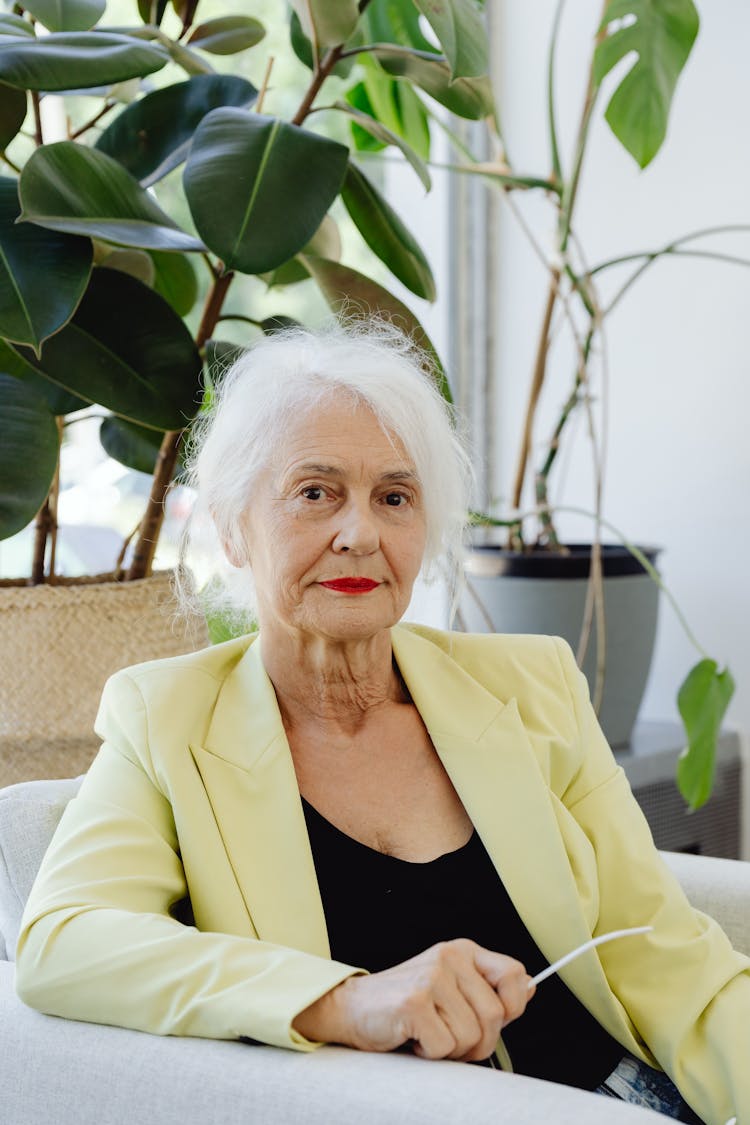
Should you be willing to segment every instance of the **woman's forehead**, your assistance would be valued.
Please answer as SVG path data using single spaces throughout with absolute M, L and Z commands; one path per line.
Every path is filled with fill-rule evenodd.
M 274 448 L 274 468 L 283 472 L 298 467 L 306 467 L 321 472 L 340 473 L 348 467 L 368 463 L 382 473 L 414 472 L 413 462 L 400 439 L 386 430 L 372 410 L 367 406 L 346 401 L 327 400 L 305 412 L 285 426 Z

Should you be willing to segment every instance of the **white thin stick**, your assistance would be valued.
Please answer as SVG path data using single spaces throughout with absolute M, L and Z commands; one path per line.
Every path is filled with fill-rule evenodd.
M 627 936 L 646 933 L 653 930 L 653 926 L 646 926 L 623 929 L 603 934 L 584 943 L 547 967 L 531 979 L 529 983 L 529 988 L 540 983 L 583 953 L 601 944 Z

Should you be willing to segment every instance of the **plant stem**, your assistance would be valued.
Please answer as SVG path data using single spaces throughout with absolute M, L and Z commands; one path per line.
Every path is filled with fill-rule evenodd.
M 272 54 L 268 59 L 260 90 L 255 105 L 255 112 L 260 114 L 268 87 L 270 76 L 275 60 Z
M 34 120 L 34 138 L 36 146 L 40 147 L 44 144 L 40 108 L 40 97 L 38 91 L 31 91 L 31 96 Z
M 181 443 L 185 429 L 165 432 L 159 452 L 146 511 L 142 520 L 132 560 L 125 580 L 135 580 L 148 576 L 151 572 L 156 545 L 164 516 L 165 499 L 171 483 Z M 202 349 L 214 330 L 234 274 L 231 270 L 216 278 L 208 295 L 195 342 L 198 350 Z
M 50 516 L 49 539 L 50 547 L 48 573 L 48 581 L 54 584 L 56 568 L 56 552 L 58 525 L 58 506 L 60 486 L 60 457 L 58 457 L 51 488 L 47 500 Z M 58 414 L 55 419 L 57 424 L 59 448 L 61 448 L 64 430 L 64 416 Z
M 343 45 L 339 45 L 328 50 L 322 61 L 316 68 L 313 75 L 313 79 L 291 123 L 298 126 L 304 122 L 323 83 L 343 55 Z
M 34 545 L 31 575 L 31 584 L 36 585 L 44 582 L 45 557 L 48 537 L 52 523 L 52 517 L 49 494 L 37 514 L 35 522 Z
M 118 104 L 114 102 L 108 102 L 89 120 L 76 130 L 68 134 L 69 140 L 75 140 L 95 125 Z

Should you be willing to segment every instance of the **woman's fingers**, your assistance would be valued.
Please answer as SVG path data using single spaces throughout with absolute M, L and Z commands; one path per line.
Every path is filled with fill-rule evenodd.
M 332 1041 L 371 1051 L 389 1051 L 410 1040 L 416 1044 L 416 1052 L 424 1057 L 476 1060 L 488 1057 L 494 1049 L 501 1028 L 522 1014 L 533 992 L 528 989 L 529 978 L 523 965 L 511 958 L 485 949 L 466 938 L 437 944 L 417 956 L 381 973 L 349 978 L 303 1012 L 294 1021 L 295 1028 L 309 1038 Z

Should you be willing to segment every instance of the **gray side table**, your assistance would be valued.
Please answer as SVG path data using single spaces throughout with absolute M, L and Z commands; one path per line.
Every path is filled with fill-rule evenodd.
M 690 812 L 677 788 L 675 779 L 677 760 L 684 745 L 684 732 L 679 724 L 668 722 L 643 722 L 636 725 L 630 745 L 615 752 L 615 758 L 623 768 L 649 824 L 657 847 L 661 849 L 737 859 L 741 857 L 742 813 L 742 762 L 739 736 L 733 731 L 722 732 L 719 741 L 714 788 L 710 800 L 696 812 Z

